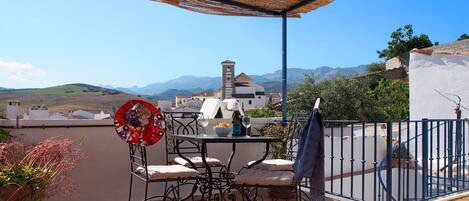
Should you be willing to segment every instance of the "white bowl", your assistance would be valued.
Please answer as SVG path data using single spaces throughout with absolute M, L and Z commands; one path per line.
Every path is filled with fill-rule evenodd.
M 231 128 L 227 128 L 213 127 L 214 131 L 217 136 L 224 137 L 228 136 L 231 132 Z

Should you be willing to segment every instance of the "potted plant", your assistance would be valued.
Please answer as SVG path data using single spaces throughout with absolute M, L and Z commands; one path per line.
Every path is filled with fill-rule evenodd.
M 289 125 L 285 126 L 280 125 L 276 124 L 269 124 L 258 130 L 259 133 L 264 136 L 275 137 L 282 139 L 282 143 L 274 143 L 270 144 L 270 155 L 275 159 L 280 159 L 284 157 L 286 146 L 288 142 L 289 136 Z M 271 198 L 289 199 L 295 197 L 296 192 L 294 188 L 269 188 L 269 194 Z
M 283 156 L 287 142 L 288 138 L 288 126 L 284 126 L 276 124 L 268 124 L 263 127 L 259 129 L 257 129 L 260 135 L 264 136 L 273 137 L 277 137 L 283 140 L 282 141 L 281 143 L 274 143 L 270 144 L 270 150 L 271 150 L 269 154 L 273 157 L 271 158 L 278 159 L 283 158 Z
M 34 201 L 43 200 L 49 195 L 59 192 L 69 192 L 73 190 L 73 186 L 68 179 L 68 173 L 76 166 L 76 162 L 84 156 L 81 153 L 78 149 L 74 148 L 71 140 L 59 137 L 55 137 L 46 140 L 35 145 L 30 146 L 26 146 L 22 143 L 17 141 L 12 141 L 4 143 L 0 143 L 0 198 L 10 201 Z

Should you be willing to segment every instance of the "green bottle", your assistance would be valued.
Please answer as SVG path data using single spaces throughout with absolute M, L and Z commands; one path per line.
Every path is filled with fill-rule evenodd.
M 232 118 L 232 136 L 240 136 L 241 134 L 241 125 L 242 127 L 241 118 L 241 114 L 237 108 L 233 113 Z

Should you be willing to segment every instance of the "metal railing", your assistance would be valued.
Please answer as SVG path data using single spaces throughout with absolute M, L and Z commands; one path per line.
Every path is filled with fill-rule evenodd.
M 468 154 L 469 142 L 466 138 L 469 123 L 468 119 L 423 119 L 416 121 L 404 121 L 379 123 L 375 122 L 347 121 L 324 121 L 325 127 L 325 155 L 326 193 L 343 199 L 356 200 L 385 200 L 389 201 L 406 200 L 427 200 L 469 189 L 469 180 L 466 162 Z

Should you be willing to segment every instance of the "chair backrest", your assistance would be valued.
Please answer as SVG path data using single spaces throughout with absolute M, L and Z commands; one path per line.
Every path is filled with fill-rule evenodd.
M 290 160 L 295 160 L 298 151 L 299 141 L 301 137 L 302 132 L 305 125 L 308 120 L 308 115 L 304 114 L 293 114 L 290 121 L 288 125 L 288 136 L 285 144 L 284 145 L 284 158 Z
M 202 116 L 202 112 L 165 112 L 166 126 L 166 130 L 167 134 L 193 135 L 201 134 L 205 132 L 203 127 L 199 123 L 198 119 Z M 201 148 L 198 143 L 188 142 L 180 142 L 179 146 L 179 150 L 181 154 L 201 154 Z M 168 164 L 173 157 L 177 155 L 176 145 L 176 141 L 165 136 L 166 146 L 166 159 Z
M 143 145 L 137 144 L 129 143 L 129 154 L 130 158 L 131 172 L 135 172 L 137 171 L 136 169 L 140 167 L 145 169 L 145 179 L 149 180 L 148 179 L 148 164 L 146 152 L 146 146 L 141 146 Z

